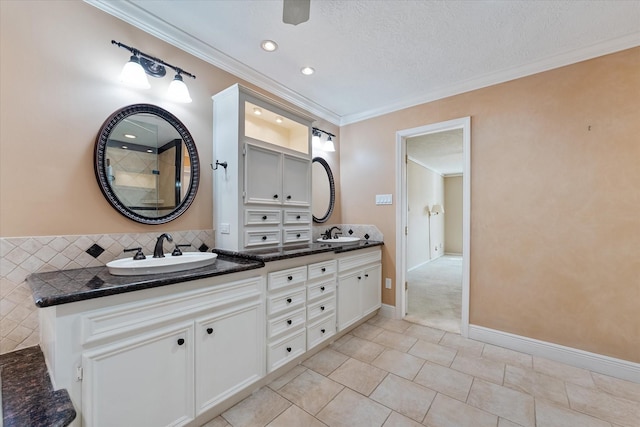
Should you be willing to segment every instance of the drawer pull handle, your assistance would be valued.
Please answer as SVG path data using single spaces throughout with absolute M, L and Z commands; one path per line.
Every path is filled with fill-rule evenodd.
M 213 328 L 207 328 L 206 330 L 207 334 L 211 335 L 213 332 Z
M 321 270 L 322 273 L 326 272 L 326 268 L 324 267 L 322 267 Z
M 297 220 L 301 219 L 301 217 L 302 216 L 298 215 L 296 217 Z
M 322 312 L 323 311 L 325 310 L 325 306 L 321 306 L 320 308 Z
M 293 276 L 289 276 L 286 278 L 290 281 L 293 280 Z
M 320 287 L 321 292 L 324 292 L 325 291 L 325 287 L 323 286 Z
M 262 218 L 262 220 L 267 220 L 267 216 L 265 215 L 263 215 Z
M 267 240 L 267 236 L 262 236 L 262 240 L 265 241 Z
M 287 298 L 286 301 L 289 305 L 292 301 L 292 299 L 291 298 Z
M 289 319 L 285 322 L 289 325 L 293 324 L 292 323 L 292 320 L 290 319 Z
M 292 350 L 292 348 L 291 347 L 287 347 L 286 349 L 288 353 L 289 351 L 289 354 Z
M 185 342 L 186 341 L 182 338 L 180 338 L 177 340 L 177 344 L 180 346 L 182 346 Z
M 278 194 L 276 194 L 272 197 L 275 199 L 278 199 Z
M 321 333 L 323 334 L 327 331 L 324 329 L 325 328 L 321 329 Z

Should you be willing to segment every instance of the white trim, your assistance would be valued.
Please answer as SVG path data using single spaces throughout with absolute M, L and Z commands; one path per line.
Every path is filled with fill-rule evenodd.
M 533 355 L 546 358 L 585 369 L 626 380 L 640 383 L 640 364 L 582 350 L 509 333 L 475 325 L 469 325 L 469 338 Z
M 404 231 L 408 225 L 407 210 L 407 166 L 405 161 L 406 155 L 406 139 L 410 137 L 429 134 L 456 129 L 463 129 L 463 233 L 462 298 L 461 335 L 466 337 L 468 333 L 469 321 L 469 291 L 470 269 L 470 206 L 471 197 L 470 178 L 471 174 L 470 151 L 470 133 L 471 117 L 464 117 L 447 121 L 404 130 L 396 132 L 396 192 L 397 196 L 396 211 L 396 295 L 395 318 L 400 319 L 404 318 L 406 311 L 406 304 L 404 288 L 406 277 L 406 238 Z
M 394 318 L 395 311 L 395 307 L 387 304 L 382 304 L 381 306 L 378 314 L 383 317 L 388 318 Z

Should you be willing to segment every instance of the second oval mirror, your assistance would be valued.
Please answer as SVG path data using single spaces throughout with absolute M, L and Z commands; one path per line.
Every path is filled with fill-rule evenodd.
M 329 165 L 326 160 L 320 157 L 315 157 L 312 161 L 312 175 L 313 189 L 312 193 L 313 219 L 314 223 L 324 223 L 329 219 L 333 211 L 335 202 L 335 187 L 333 175 Z

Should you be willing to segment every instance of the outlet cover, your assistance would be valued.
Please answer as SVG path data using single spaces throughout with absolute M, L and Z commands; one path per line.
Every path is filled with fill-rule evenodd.
M 385 281 L 385 288 L 387 289 L 391 289 L 392 287 L 392 282 L 391 278 L 386 278 Z

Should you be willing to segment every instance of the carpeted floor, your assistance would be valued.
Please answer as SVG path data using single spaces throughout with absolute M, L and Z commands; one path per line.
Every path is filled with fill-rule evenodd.
M 408 288 L 407 301 L 407 321 L 444 330 L 451 332 L 460 333 L 462 286 L 462 257 L 445 255 L 407 273 Z

